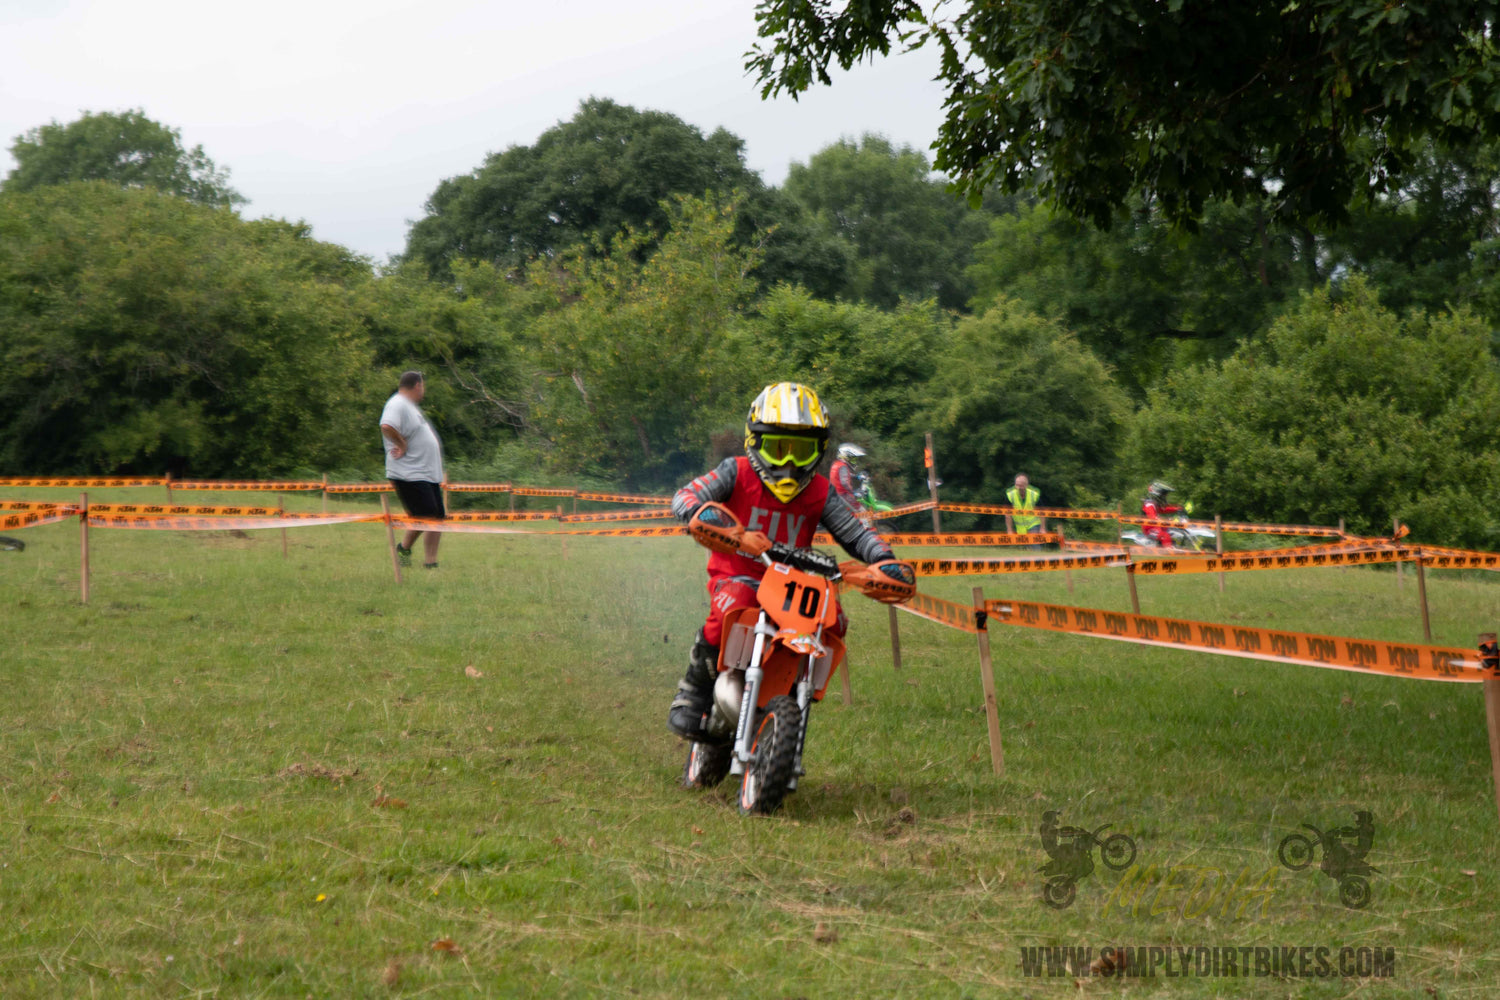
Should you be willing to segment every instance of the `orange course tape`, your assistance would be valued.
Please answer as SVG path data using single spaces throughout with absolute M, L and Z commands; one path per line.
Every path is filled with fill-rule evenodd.
M 952 513 L 978 513 L 983 514 L 1037 516 L 1075 520 L 1111 520 L 1117 518 L 1117 511 L 1096 511 L 1041 507 L 1020 511 L 1010 505 L 941 502 L 938 506 L 940 511 Z
M 991 600 L 984 603 L 989 622 L 1075 634 L 1139 644 L 1179 648 L 1259 660 L 1290 663 L 1417 679 L 1456 682 L 1478 682 L 1487 676 L 1476 652 L 1468 650 L 1243 627 L 1022 601 Z
M 557 519 L 563 523 L 599 522 L 610 521 L 641 520 L 669 518 L 673 516 L 670 506 L 648 510 L 617 512 L 598 512 L 560 515 Z
M 51 501 L 0 501 L 0 510 L 11 511 L 53 511 L 62 509 L 77 510 L 73 504 Z
M 1122 549 L 1111 553 L 1068 555 L 1047 555 L 1014 557 L 929 560 L 915 560 L 913 564 L 919 577 L 936 576 L 984 575 L 1092 569 L 1125 566 L 1129 565 L 1129 556 Z
M 1050 533 L 1021 534 L 1017 533 L 897 533 L 880 536 L 892 546 L 936 547 L 949 546 L 972 546 L 976 547 L 1037 545 L 1061 543 L 1061 535 Z
M 987 547 L 1037 545 L 1061 542 L 1061 536 L 1053 534 L 976 533 L 894 533 L 879 535 L 890 546 L 941 547 L 955 546 L 966 547 Z M 831 535 L 820 531 L 814 537 L 812 543 L 818 545 L 832 545 L 837 544 Z M 1119 550 L 1118 546 L 1110 545 L 1110 550 Z
M 141 504 L 91 503 L 88 508 L 90 514 L 128 514 L 182 516 L 200 517 L 205 516 L 238 516 L 251 517 L 280 516 L 284 513 L 278 507 L 266 506 L 175 505 L 163 504 Z
M 270 517 L 240 517 L 232 516 L 188 517 L 165 515 L 138 515 L 88 513 L 87 519 L 89 526 L 107 529 L 160 530 L 182 531 L 211 530 L 216 531 L 303 527 L 339 524 L 382 521 L 381 515 L 331 514 L 287 514 Z
M 1421 546 L 1416 549 L 1420 562 L 1426 567 L 1446 569 L 1475 569 L 1500 570 L 1500 554 L 1437 547 Z
M 72 507 L 60 507 L 50 510 L 36 510 L 0 515 L 0 530 L 16 530 L 58 522 L 70 519 L 79 513 L 79 509 Z
M 1149 576 L 1195 573 L 1226 572 L 1367 565 L 1411 561 L 1414 557 L 1411 549 L 1392 547 L 1376 547 L 1350 548 L 1330 547 L 1330 551 L 1298 553 L 1294 551 L 1264 550 L 1219 556 L 1176 555 L 1133 562 L 1127 571 L 1138 575 Z
M 201 491 L 265 491 L 278 492 L 321 491 L 325 488 L 323 482 L 217 481 L 174 481 L 168 484 L 174 489 Z
M 31 487 L 137 487 L 163 485 L 168 480 L 158 478 L 80 477 L 49 478 L 23 477 L 2 477 L 0 481 L 0 486 Z
M 930 510 L 938 505 L 933 501 L 929 500 L 897 507 L 886 511 L 874 512 L 871 516 L 877 520 L 897 517 L 907 514 Z
M 577 493 L 576 489 L 566 488 L 541 488 L 512 486 L 511 491 L 514 495 L 548 497 L 574 497 Z
M 576 495 L 578 500 L 601 502 L 643 504 L 669 504 L 673 498 L 669 496 L 657 496 L 578 492 Z
M 979 617 L 974 608 L 958 603 L 934 597 L 918 592 L 908 601 L 895 605 L 897 609 L 964 631 L 977 634 L 980 629 Z
M 1324 537 L 1342 537 L 1340 530 L 1336 527 L 1230 522 L 1222 522 L 1219 526 L 1224 532 L 1243 533 L 1256 533 Z M 1156 519 L 1140 516 L 1122 516 L 1118 518 L 1122 524 L 1168 527 L 1194 527 L 1202 529 L 1214 529 L 1216 525 L 1213 521 Z
M 371 483 L 369 484 L 331 484 L 326 487 L 326 492 L 332 494 L 379 493 L 393 493 L 395 488 L 388 483 Z
M 449 513 L 446 519 L 450 521 L 475 523 L 529 521 L 547 520 L 556 516 L 549 512 L 470 511 Z
M 512 485 L 508 483 L 446 483 L 442 488 L 449 492 L 462 492 L 483 493 L 487 492 L 502 493 L 512 492 Z

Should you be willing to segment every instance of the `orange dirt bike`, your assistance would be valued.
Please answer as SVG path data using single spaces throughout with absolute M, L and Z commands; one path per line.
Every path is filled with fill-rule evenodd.
M 741 814 L 773 814 L 804 773 L 802 761 L 811 706 L 822 698 L 846 651 L 842 639 L 826 632 L 838 619 L 837 590 L 840 583 L 856 586 L 867 596 L 886 603 L 901 603 L 915 592 L 915 571 L 909 563 L 889 559 L 866 566 L 853 561 L 840 564 L 826 552 L 772 545 L 757 556 L 767 569 L 757 590 L 758 606 L 735 609 L 725 617 L 713 703 L 707 727 L 714 742 L 692 742 L 681 779 L 686 787 L 708 788 L 718 785 L 729 773 L 742 776 L 738 802 Z M 717 552 L 739 552 L 746 533 L 729 509 L 712 502 L 701 507 L 688 527 L 696 540 Z

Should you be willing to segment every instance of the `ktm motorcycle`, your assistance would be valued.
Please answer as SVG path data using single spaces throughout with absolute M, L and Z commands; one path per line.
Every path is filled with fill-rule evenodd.
M 907 561 L 887 560 L 865 566 L 853 560 L 842 564 L 821 551 L 773 544 L 758 557 L 766 569 L 757 591 L 757 606 L 735 609 L 726 615 L 706 741 L 691 743 L 681 780 L 685 787 L 713 788 L 731 774 L 741 777 L 738 803 L 741 814 L 773 814 L 804 774 L 803 756 L 812 704 L 821 700 L 846 651 L 842 640 L 828 631 L 838 617 L 837 595 L 840 584 L 854 586 L 871 599 L 898 604 L 915 594 L 915 571 Z M 739 553 L 745 531 L 730 510 L 712 502 L 699 509 L 688 528 L 697 542 L 718 552 Z

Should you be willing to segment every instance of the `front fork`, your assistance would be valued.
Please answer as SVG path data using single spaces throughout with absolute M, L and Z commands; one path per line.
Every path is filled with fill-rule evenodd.
M 767 641 L 777 633 L 766 614 L 762 610 L 755 627 L 755 636 L 750 663 L 745 673 L 745 683 L 737 722 L 733 756 L 730 773 L 737 776 L 744 773 L 745 765 L 752 761 L 751 744 L 751 729 L 759 697 L 759 690 L 764 674 L 761 664 Z
M 755 628 L 755 639 L 749 666 L 745 674 L 745 683 L 737 725 L 730 774 L 738 776 L 744 773 L 745 765 L 753 761 L 754 755 L 751 750 L 751 730 L 759 699 L 759 690 L 764 673 L 761 666 L 767 641 L 778 632 L 763 610 Z M 798 777 L 805 773 L 802 760 L 812 701 L 814 659 L 809 653 L 796 688 L 796 698 L 799 709 L 800 721 L 792 777 L 788 784 L 788 790 L 796 790 Z M 814 636 L 820 645 L 824 627 L 820 625 Z

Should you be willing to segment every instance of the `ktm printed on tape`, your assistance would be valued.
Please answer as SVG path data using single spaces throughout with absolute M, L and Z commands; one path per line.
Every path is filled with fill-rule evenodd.
M 991 600 L 984 603 L 989 622 L 1082 635 L 1146 645 L 1181 648 L 1252 659 L 1283 662 L 1418 679 L 1458 682 L 1478 682 L 1486 676 L 1477 654 L 1469 650 L 1244 627 L 1014 600 Z

